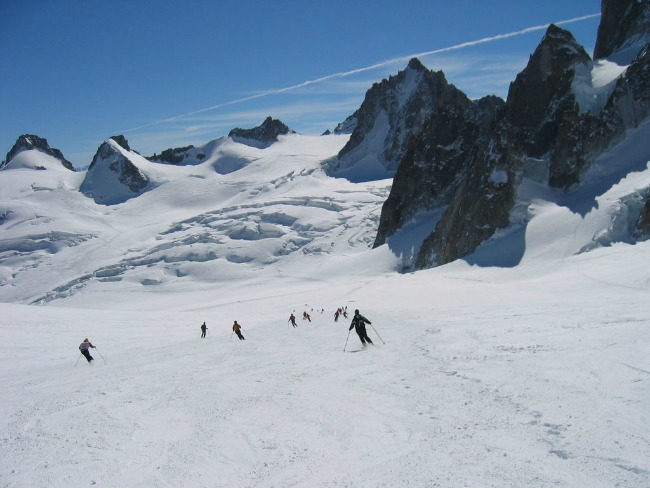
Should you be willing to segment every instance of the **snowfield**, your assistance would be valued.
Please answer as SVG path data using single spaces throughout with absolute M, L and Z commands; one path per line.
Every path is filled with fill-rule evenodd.
M 0 172 L 0 487 L 428 487 L 645 488 L 650 486 L 650 271 L 650 240 L 632 244 L 629 223 L 638 215 L 640 196 L 650 189 L 646 125 L 596 163 L 584 186 L 561 196 L 535 181 L 523 179 L 511 225 L 467 259 L 430 270 L 400 274 L 406 256 L 394 254 L 408 236 L 418 235 L 418 220 L 389 244 L 371 251 L 382 203 L 390 190 L 390 179 L 357 183 L 327 176 L 320 165 L 344 146 L 346 136 L 307 137 L 292 134 L 265 150 L 222 140 L 219 156 L 197 166 L 155 166 L 156 189 L 118 205 L 102 206 L 77 191 L 83 178 L 36 154 L 26 154 Z M 367 329 L 374 344 L 364 349 L 349 323 L 355 307 L 373 323 Z M 87 336 L 95 346 L 93 365 L 79 358 L 78 345 Z M 231 333 L 234 319 L 243 325 L 244 342 Z M 336 307 L 347 307 L 350 317 L 334 322 Z M 201 340 L 199 326 L 206 321 L 209 335 Z M 292 311 L 298 319 L 297 329 L 287 323 Z

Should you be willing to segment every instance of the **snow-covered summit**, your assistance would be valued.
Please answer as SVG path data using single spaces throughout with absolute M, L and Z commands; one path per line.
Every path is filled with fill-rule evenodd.
M 63 155 L 60 150 L 50 147 L 46 139 L 40 137 L 32 134 L 22 134 L 17 140 L 12 149 L 8 152 L 4 161 L 0 165 L 0 169 L 12 162 L 21 152 L 35 150 L 50 156 L 58 161 L 60 165 L 69 170 L 74 171 L 74 167 Z
M 102 144 L 95 155 L 80 189 L 81 192 L 95 200 L 95 202 L 110 205 L 120 203 L 139 195 L 150 187 L 151 179 L 138 167 L 148 163 L 144 158 L 131 150 L 123 137 L 117 140 L 110 138 Z

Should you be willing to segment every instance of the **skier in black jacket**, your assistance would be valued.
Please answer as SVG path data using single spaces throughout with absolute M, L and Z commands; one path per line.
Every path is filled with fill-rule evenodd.
M 356 309 L 349 330 L 351 331 L 353 327 L 358 335 L 364 347 L 368 343 L 373 344 L 372 340 L 368 337 L 366 329 L 365 324 L 372 324 L 369 320 L 360 314 L 358 309 Z

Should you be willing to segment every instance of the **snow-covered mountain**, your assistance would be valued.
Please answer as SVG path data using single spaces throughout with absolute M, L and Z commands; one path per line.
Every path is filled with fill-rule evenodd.
M 31 151 L 35 150 L 47 155 L 48 155 L 57 160 L 68 170 L 75 171 L 72 163 L 65 159 L 60 150 L 50 147 L 46 139 L 40 137 L 32 134 L 26 134 L 20 136 L 12 148 L 7 154 L 5 160 L 0 163 L 0 169 L 10 162 L 15 159 L 18 154 L 24 151 Z M 18 165 L 20 163 L 14 163 L 14 166 Z
M 387 243 L 395 249 L 404 247 L 403 233 L 416 219 L 422 232 L 419 238 L 409 243 L 410 265 L 415 269 L 441 265 L 472 254 L 481 246 L 521 222 L 521 190 L 529 178 L 556 189 L 559 199 L 581 186 L 592 165 L 636 131 L 650 115 L 650 47 L 647 43 L 650 35 L 650 2 L 610 2 L 603 1 L 603 23 L 599 31 L 599 39 L 609 57 L 593 60 L 568 31 L 551 25 L 524 69 L 511 84 L 505 103 L 492 96 L 470 102 L 454 89 L 436 97 L 437 103 L 431 107 L 427 98 L 404 82 L 411 67 L 370 90 L 356 118 L 365 122 L 356 125 L 346 149 L 353 143 L 354 151 L 339 153 L 339 165 L 354 153 L 354 163 L 332 173 L 354 174 L 356 168 L 363 168 L 368 160 L 379 161 L 388 170 L 394 166 L 375 154 L 388 154 L 395 143 L 402 147 L 390 195 L 383 207 L 375 247 Z M 408 113 L 375 108 L 380 85 L 388 94 L 405 92 L 410 107 L 426 106 L 425 117 L 401 130 Z M 640 164 L 650 158 L 650 150 L 641 151 L 633 164 Z M 390 96 L 385 96 L 387 108 L 396 105 Z M 430 95 L 440 92 L 429 88 L 423 92 Z
M 338 256 L 368 251 L 374 235 L 381 204 L 388 194 L 390 180 L 358 184 L 326 176 L 320 163 L 338 152 L 349 136 L 309 137 L 289 134 L 270 147 L 261 149 L 226 138 L 196 149 L 206 154 L 200 164 L 170 165 L 151 162 L 130 149 L 124 138 L 109 139 L 102 145 L 88 172 L 70 172 L 38 152 L 23 152 L 0 173 L 2 217 L 0 299 L 7 302 L 40 303 L 63 300 L 70 304 L 76 294 L 115 288 L 178 290 L 195 281 L 208 283 L 255 277 L 259 268 L 274 268 L 282 275 L 297 267 L 303 272 L 313 258 L 322 255 Z M 21 162 L 31 155 L 48 171 L 31 171 Z M 48 278 L 42 275 L 43 269 L 58 270 Z

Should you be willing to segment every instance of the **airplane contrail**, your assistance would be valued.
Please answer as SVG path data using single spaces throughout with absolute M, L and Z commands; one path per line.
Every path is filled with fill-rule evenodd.
M 283 93 L 330 80 L 349 76 L 373 70 L 408 60 L 415 57 L 423 57 L 461 49 L 522 35 L 541 30 L 547 29 L 551 23 L 547 23 L 512 32 L 484 38 L 430 51 L 407 55 L 387 60 L 365 67 L 343 72 L 336 73 L 283 88 L 269 90 L 250 96 L 233 100 L 183 114 L 151 122 L 141 126 L 123 131 L 124 132 L 132 132 L 153 126 L 171 122 L 228 106 L 237 104 L 260 98 Z M 552 23 L 558 25 L 563 25 L 587 20 L 601 15 L 599 12 Z

